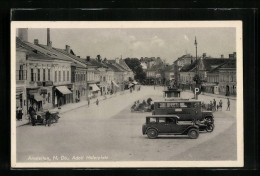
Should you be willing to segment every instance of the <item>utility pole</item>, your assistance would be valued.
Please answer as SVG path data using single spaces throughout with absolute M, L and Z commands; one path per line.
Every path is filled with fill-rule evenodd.
M 194 43 L 196 50 L 196 63 L 197 61 L 197 44 L 198 44 L 196 39 L 196 35 L 195 37 L 195 43 Z M 198 71 L 197 69 L 198 69 L 196 65 L 196 74 Z

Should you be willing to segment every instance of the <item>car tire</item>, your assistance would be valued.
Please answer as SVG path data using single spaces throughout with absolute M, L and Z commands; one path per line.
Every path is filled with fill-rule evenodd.
M 188 136 L 193 139 L 197 139 L 199 135 L 199 131 L 198 130 L 193 128 L 194 129 L 190 129 L 188 132 Z
M 208 132 L 212 132 L 214 130 L 214 126 L 212 125 L 208 125 L 206 128 L 207 133 Z
M 147 134 L 148 138 L 153 139 L 157 138 L 158 134 L 157 130 L 153 129 L 149 129 L 147 132 Z

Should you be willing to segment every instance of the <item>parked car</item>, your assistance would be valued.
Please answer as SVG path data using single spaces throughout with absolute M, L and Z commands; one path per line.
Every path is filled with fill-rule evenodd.
M 158 137 L 158 135 L 188 135 L 190 138 L 195 139 L 199 137 L 199 126 L 197 125 L 192 121 L 179 121 L 180 118 L 176 115 L 154 115 L 150 116 L 146 116 L 146 122 L 142 127 L 142 131 L 143 135 L 147 135 L 149 139 L 153 139 Z
M 197 100 L 181 99 L 174 99 L 176 100 L 162 101 L 155 101 L 154 104 L 154 108 L 153 115 L 177 115 L 180 119 L 182 121 L 195 121 L 199 120 L 200 121 L 206 120 L 214 124 L 214 117 L 212 111 L 203 111 L 201 101 Z

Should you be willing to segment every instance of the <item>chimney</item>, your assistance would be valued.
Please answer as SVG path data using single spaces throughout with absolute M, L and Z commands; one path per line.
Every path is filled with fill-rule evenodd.
M 90 56 L 86 56 L 86 61 L 90 61 Z
M 50 28 L 47 28 L 47 46 L 50 47 L 51 47 L 50 34 Z
M 229 59 L 234 59 L 234 55 L 233 54 L 229 54 Z
M 70 46 L 68 45 L 66 45 L 66 52 L 69 53 L 70 53 Z
M 19 28 L 18 31 L 18 38 L 19 38 L 23 41 L 29 42 L 28 41 L 28 28 Z
M 233 56 L 235 60 L 236 58 L 236 52 L 233 52 Z
M 203 58 L 207 57 L 206 56 L 206 53 L 203 53 Z
M 34 39 L 34 44 L 37 45 L 39 44 L 39 40 L 38 39 Z
M 224 58 L 224 56 L 225 55 L 221 54 L 221 58 Z

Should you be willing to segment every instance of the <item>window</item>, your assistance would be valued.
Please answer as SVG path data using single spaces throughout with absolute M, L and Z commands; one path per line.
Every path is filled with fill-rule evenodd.
M 166 119 L 164 118 L 159 118 L 159 123 L 165 123 L 166 121 Z
M 179 108 L 179 103 L 167 103 L 167 108 Z
M 158 103 L 158 108 L 165 108 L 166 107 L 166 103 Z
M 152 123 L 156 122 L 156 118 L 149 118 L 149 122 Z
M 55 82 L 57 82 L 57 71 L 55 71 Z
M 19 75 L 19 80 L 25 80 L 26 79 L 25 75 L 26 76 L 25 74 L 26 70 L 23 70 L 23 65 L 20 65 L 20 68 L 18 72 L 20 73 L 18 73 Z
M 65 71 L 63 71 L 63 81 L 65 81 Z
M 184 107 L 185 109 L 185 107 L 190 108 L 192 107 L 192 103 L 188 102 L 184 102 L 186 103 L 180 103 L 180 107 Z
M 46 69 L 43 69 L 43 81 L 47 80 L 45 78 L 46 72 L 45 74 Z
M 48 81 L 50 81 L 50 69 L 48 69 Z
M 61 71 L 59 71 L 59 83 L 61 80 Z
M 38 81 L 40 81 L 40 69 L 37 69 L 38 74 L 37 78 L 38 76 Z
M 67 71 L 67 81 L 69 81 L 69 71 Z
M 34 71 L 35 70 L 31 69 L 31 79 L 32 83 L 34 80 Z
M 176 119 L 172 118 L 167 118 L 166 121 L 166 123 L 171 123 L 176 124 Z

